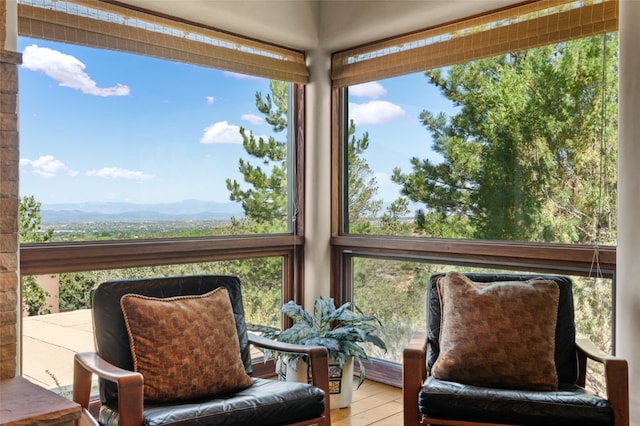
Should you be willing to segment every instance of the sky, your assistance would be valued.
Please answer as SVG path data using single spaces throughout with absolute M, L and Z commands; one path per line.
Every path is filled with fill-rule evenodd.
M 20 196 L 32 195 L 45 206 L 52 204 L 114 201 L 146 204 L 175 202 L 192 199 L 229 203 L 229 194 L 225 184 L 227 178 L 243 181 L 238 169 L 238 159 L 243 158 L 257 164 L 243 149 L 239 129 L 243 127 L 257 136 L 272 136 L 281 141 L 287 139 L 284 133 L 275 134 L 255 106 L 255 93 L 269 94 L 269 80 L 142 56 L 21 37 L 18 41 L 24 59 L 19 71 L 20 145 Z M 452 111 L 421 73 L 349 87 L 349 115 L 356 123 L 358 136 L 368 131 L 370 143 L 365 157 L 373 171 L 379 188 L 378 197 L 389 203 L 399 196 L 399 187 L 389 180 L 394 165 L 408 173 L 410 157 L 437 158 L 431 151 L 431 137 L 417 119 L 424 108 Z

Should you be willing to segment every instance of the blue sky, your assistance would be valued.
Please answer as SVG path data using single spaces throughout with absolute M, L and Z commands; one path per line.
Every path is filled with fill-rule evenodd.
M 269 93 L 268 80 L 146 57 L 27 38 L 19 38 L 19 50 L 24 54 L 20 72 L 20 195 L 33 195 L 44 204 L 107 201 L 146 203 L 174 202 L 189 199 L 229 202 L 225 179 L 231 178 L 242 182 L 238 169 L 238 158 L 247 158 L 238 131 L 240 125 L 258 136 L 274 135 L 279 140 L 284 140 L 285 134 L 274 134 L 255 107 L 255 92 Z M 419 111 L 430 105 L 437 110 L 451 110 L 421 73 L 411 75 L 350 87 L 349 116 L 356 121 L 358 135 L 365 131 L 369 132 L 370 146 L 365 155 L 378 181 L 379 197 L 390 203 L 399 195 L 399 188 L 388 180 L 394 165 L 408 171 L 409 158 L 432 156 L 430 136 L 418 122 Z

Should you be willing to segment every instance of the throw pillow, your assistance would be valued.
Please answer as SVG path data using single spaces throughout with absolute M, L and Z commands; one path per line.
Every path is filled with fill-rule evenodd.
M 555 282 L 547 280 L 533 280 L 518 282 L 477 283 L 457 272 L 449 272 L 438 284 L 441 300 L 440 353 L 432 369 L 432 375 L 436 378 L 479 386 L 512 389 L 549 391 L 557 389 L 558 383 L 554 357 L 559 288 Z
M 135 371 L 140 372 L 144 378 L 144 397 L 146 402 L 160 402 L 192 399 L 209 395 L 233 392 L 246 388 L 252 383 L 243 366 L 233 312 L 227 290 L 221 287 L 203 295 L 194 295 L 165 298 L 156 298 L 135 294 L 124 295 L 120 300 L 130 342 Z

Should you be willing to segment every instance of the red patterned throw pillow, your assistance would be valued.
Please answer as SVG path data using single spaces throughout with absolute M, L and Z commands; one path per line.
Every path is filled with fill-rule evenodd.
M 439 379 L 480 386 L 512 389 L 550 391 L 557 390 L 558 382 L 554 357 L 559 288 L 554 281 L 540 280 L 482 283 L 475 282 L 461 274 L 451 271 L 438 282 L 441 301 L 440 353 L 432 369 L 432 375 Z
M 121 298 L 121 305 L 129 337 L 135 370 L 144 376 L 144 397 L 146 402 L 160 402 L 192 399 L 210 395 L 234 392 L 249 387 L 252 383 L 243 366 L 233 312 L 227 290 L 221 287 L 205 294 L 164 298 L 155 298 L 134 294 L 127 294 Z

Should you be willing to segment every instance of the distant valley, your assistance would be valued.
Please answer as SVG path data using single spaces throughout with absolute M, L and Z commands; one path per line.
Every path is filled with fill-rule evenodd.
M 229 220 L 232 216 L 240 218 L 243 214 L 242 207 L 236 203 L 221 203 L 209 201 L 193 200 L 185 200 L 180 202 L 157 204 L 143 204 L 116 202 L 102 202 L 42 204 L 41 211 L 43 225 L 60 223 L 105 222 L 180 221 L 201 220 Z

